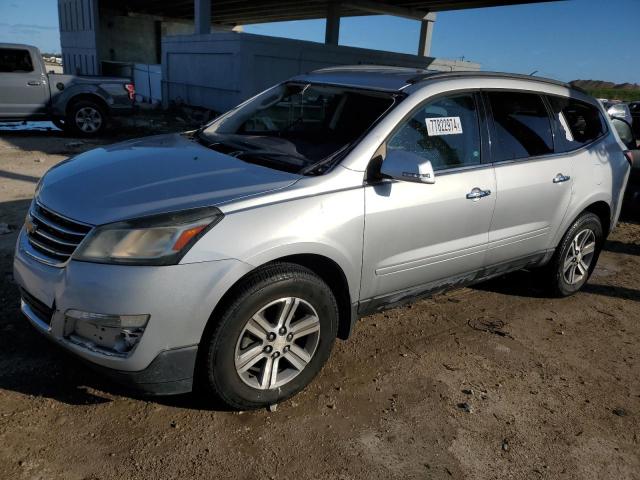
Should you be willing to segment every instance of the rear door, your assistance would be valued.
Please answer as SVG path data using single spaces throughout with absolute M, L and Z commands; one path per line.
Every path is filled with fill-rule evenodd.
M 495 184 L 493 167 L 483 164 L 481 127 L 486 127 L 480 113 L 479 95 L 472 93 L 454 93 L 427 101 L 402 122 L 386 143 L 387 150 L 398 149 L 409 151 L 431 161 L 435 174 L 435 184 L 422 184 L 400 181 L 384 180 L 365 187 L 365 225 L 361 298 L 374 308 L 377 303 L 391 303 L 442 285 L 475 277 L 484 265 L 490 223 L 495 201 Z M 455 119 L 460 128 L 444 133 L 431 131 L 427 126 L 432 119 Z M 473 193 L 484 192 L 481 196 Z
M 6 118 L 22 118 L 42 116 L 46 113 L 46 108 L 49 98 L 47 79 L 38 69 L 39 59 L 33 59 L 28 49 L 14 48 L 0 48 L 0 115 Z
M 516 91 L 490 91 L 485 93 L 485 99 L 491 113 L 491 156 L 494 163 L 497 188 L 496 206 L 489 234 L 487 265 L 493 266 L 519 260 L 545 252 L 549 248 L 568 208 L 572 193 L 572 163 L 570 157 L 555 153 L 552 124 L 549 109 L 543 97 L 537 93 Z

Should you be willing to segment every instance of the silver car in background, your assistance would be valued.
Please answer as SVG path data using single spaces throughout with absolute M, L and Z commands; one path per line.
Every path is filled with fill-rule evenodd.
M 197 381 L 213 396 L 238 410 L 280 402 L 306 387 L 328 359 L 336 337 L 348 338 L 358 317 L 453 287 L 466 285 L 522 268 L 539 268 L 551 294 L 565 297 L 581 289 L 593 270 L 605 239 L 616 223 L 629 171 L 625 150 L 597 101 L 566 84 L 532 77 L 492 73 L 436 73 L 388 67 L 345 67 L 321 70 L 293 78 L 254 97 L 196 132 L 152 137 L 95 149 L 56 165 L 41 180 L 17 244 L 13 271 L 22 291 L 22 312 L 40 332 L 102 371 L 143 391 L 159 394 L 188 392 Z

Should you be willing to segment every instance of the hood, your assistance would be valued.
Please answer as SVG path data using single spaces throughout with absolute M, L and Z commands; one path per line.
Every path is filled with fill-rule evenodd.
M 179 134 L 170 134 L 129 141 L 89 151 L 61 163 L 50 170 L 43 178 L 38 188 L 37 197 L 43 205 L 74 220 L 97 225 L 154 214 L 204 206 L 216 206 L 243 197 L 251 196 L 287 187 L 299 179 L 300 175 L 280 171 L 248 163 L 205 147 Z

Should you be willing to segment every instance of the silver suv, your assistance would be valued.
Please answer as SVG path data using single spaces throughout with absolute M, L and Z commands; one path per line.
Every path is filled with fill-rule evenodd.
M 616 223 L 630 167 L 618 137 L 597 101 L 563 83 L 531 77 L 489 73 L 435 73 L 386 67 L 329 68 L 293 78 L 254 97 L 195 132 L 152 137 L 88 151 L 51 169 L 40 182 L 16 248 L 15 277 L 22 290 L 22 312 L 40 332 L 101 370 L 146 392 L 161 394 L 187 392 L 198 381 L 214 397 L 235 408 L 246 409 L 280 402 L 306 387 L 328 359 L 335 338 L 348 338 L 358 317 L 438 291 L 472 283 L 522 268 L 540 269 L 552 294 L 566 296 L 580 290 L 593 270 L 605 238 Z

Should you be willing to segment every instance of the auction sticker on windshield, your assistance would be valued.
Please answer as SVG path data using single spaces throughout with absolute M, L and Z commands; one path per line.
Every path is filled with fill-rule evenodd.
M 462 134 L 463 132 L 460 117 L 440 117 L 436 118 L 426 118 L 425 120 L 428 133 L 429 136 L 436 136 L 458 134 Z

